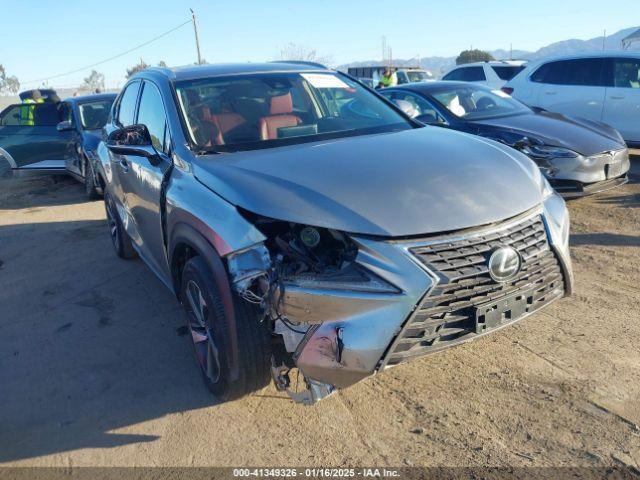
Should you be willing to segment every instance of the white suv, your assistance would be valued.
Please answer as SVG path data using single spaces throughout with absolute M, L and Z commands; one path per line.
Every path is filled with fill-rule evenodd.
M 493 88 L 500 88 L 509 80 L 519 73 L 523 68 L 523 61 L 491 61 L 489 62 L 479 62 L 466 64 L 458 66 L 451 70 L 443 76 L 442 80 L 461 81 L 478 83 Z
M 519 100 L 531 106 L 568 115 L 581 117 L 609 124 L 620 132 L 628 145 L 634 148 L 640 148 L 640 52 L 603 52 L 554 58 L 529 63 L 524 71 L 506 84 L 503 90 Z

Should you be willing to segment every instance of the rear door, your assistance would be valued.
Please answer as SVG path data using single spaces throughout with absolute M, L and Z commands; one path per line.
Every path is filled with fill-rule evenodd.
M 542 65 L 531 75 L 531 81 L 540 84 L 537 102 L 532 106 L 537 106 L 553 112 L 600 121 L 602 117 L 606 90 L 605 63 L 604 58 L 584 58 L 550 62 Z
M 606 89 L 606 97 L 603 116 L 603 121 L 617 129 L 627 142 L 640 143 L 640 58 L 615 58 L 610 60 L 610 66 L 608 70 L 611 74 L 612 78 L 611 86 Z
M 55 171 L 65 172 L 65 161 L 75 155 L 75 149 L 76 131 L 58 131 L 56 127 L 63 117 L 63 109 L 61 103 L 41 103 L 39 104 L 18 104 L 7 107 L 0 115 L 0 156 L 4 157 L 12 169 Z M 28 114 L 31 109 L 32 115 Z

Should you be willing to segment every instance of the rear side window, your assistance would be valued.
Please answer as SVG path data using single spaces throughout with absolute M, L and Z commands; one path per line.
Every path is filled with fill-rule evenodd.
M 640 59 L 626 58 L 619 58 L 614 60 L 614 86 L 618 88 L 629 88 L 640 89 Z
M 562 85 L 591 86 L 606 86 L 604 79 L 604 59 L 600 58 L 588 58 L 584 59 L 575 59 L 551 62 L 543 65 L 537 69 L 531 77 L 532 82 L 551 84 Z
M 493 70 L 501 80 L 509 81 L 510 80 L 521 71 L 524 69 L 524 66 L 491 66 Z
M 118 108 L 117 121 L 121 126 L 129 126 L 134 124 L 135 118 L 135 108 L 140 86 L 140 82 L 135 82 L 127 86 L 120 100 Z
M 484 73 L 483 67 L 479 66 L 473 67 L 465 67 L 454 70 L 448 74 L 443 77 L 444 80 L 455 80 L 471 82 L 478 81 L 485 81 L 486 77 Z

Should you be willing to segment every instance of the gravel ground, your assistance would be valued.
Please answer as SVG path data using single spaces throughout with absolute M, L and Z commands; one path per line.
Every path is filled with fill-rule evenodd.
M 296 406 L 271 386 L 247 398 L 226 404 L 216 404 L 202 385 L 187 337 L 181 335 L 184 320 L 177 302 L 141 262 L 116 259 L 107 234 L 102 202 L 85 202 L 81 185 L 65 177 L 24 176 L 0 179 L 0 463 L 6 466 L 190 466 L 291 465 L 330 466 L 354 465 L 477 466 L 640 466 L 640 281 L 640 159 L 634 159 L 632 182 L 609 193 L 571 202 L 573 256 L 576 279 L 576 293 L 516 325 L 472 343 L 402 365 L 327 398 L 314 407 Z

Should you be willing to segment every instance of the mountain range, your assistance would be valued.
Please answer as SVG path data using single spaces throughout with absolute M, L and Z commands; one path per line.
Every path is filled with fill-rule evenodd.
M 531 60 L 552 56 L 567 55 L 586 52 L 599 51 L 603 49 L 603 35 L 588 40 L 570 39 L 553 43 L 543 47 L 534 52 L 522 50 L 508 50 L 500 49 L 488 51 L 493 57 L 500 60 L 512 58 L 514 59 Z M 431 71 L 434 75 L 439 76 L 454 66 L 456 57 L 423 57 L 418 60 L 421 67 Z M 640 28 L 640 27 L 631 27 L 619 31 L 604 38 L 604 50 L 621 50 L 621 40 Z M 368 60 L 366 61 L 358 61 L 338 66 L 338 70 L 345 70 L 350 67 L 373 65 L 381 64 L 380 60 Z M 394 59 L 394 65 L 401 66 L 416 66 L 418 59 L 414 58 L 409 60 L 403 59 Z M 629 51 L 640 51 L 640 41 L 630 47 Z

